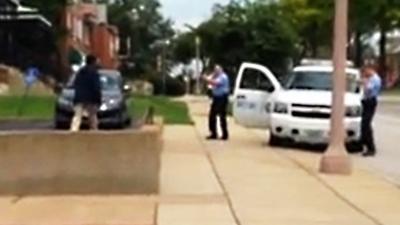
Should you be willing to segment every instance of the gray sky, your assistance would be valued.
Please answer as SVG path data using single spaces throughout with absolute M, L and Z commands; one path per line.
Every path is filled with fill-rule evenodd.
M 212 6 L 216 3 L 220 3 L 224 4 L 229 2 L 229 0 L 159 0 L 163 6 L 162 11 L 165 16 L 172 19 L 175 23 L 175 27 L 179 29 L 183 29 L 185 24 L 197 25 L 198 24 L 209 17 L 211 13 Z

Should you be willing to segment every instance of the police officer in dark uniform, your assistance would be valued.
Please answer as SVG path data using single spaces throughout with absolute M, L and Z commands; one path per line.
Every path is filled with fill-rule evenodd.
M 227 112 L 229 101 L 230 83 L 229 78 L 220 65 L 216 65 L 214 71 L 213 75 L 209 77 L 204 77 L 205 81 L 212 87 L 211 96 L 212 94 L 212 102 L 209 114 L 209 124 L 210 136 L 207 137 L 208 140 L 214 140 L 218 139 L 217 126 L 217 118 L 219 116 L 222 133 L 221 140 L 228 140 L 229 136 L 227 120 Z

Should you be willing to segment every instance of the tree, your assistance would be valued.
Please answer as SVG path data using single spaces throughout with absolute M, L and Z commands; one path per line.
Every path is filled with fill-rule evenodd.
M 238 68 L 243 61 L 251 61 L 264 64 L 271 68 L 272 71 L 278 74 L 283 74 L 287 68 L 287 61 L 298 54 L 298 49 L 295 47 L 298 42 L 298 38 L 291 25 L 287 20 L 282 20 L 276 4 L 263 1 L 250 2 L 244 1 L 231 1 L 228 5 L 224 6 L 219 5 L 214 7 L 213 16 L 191 32 L 183 34 L 176 40 L 175 59 L 182 61 L 187 61 L 194 57 L 194 38 L 197 34 L 202 40 L 202 58 L 210 58 L 212 63 L 221 63 L 230 74 L 236 74 Z
M 156 56 L 160 50 L 154 47 L 154 43 L 161 39 L 167 39 L 172 37 L 174 33 L 170 21 L 165 19 L 160 13 L 159 9 L 161 6 L 158 0 L 118 0 L 114 1 L 104 0 L 98 0 L 97 3 L 108 5 L 108 17 L 109 23 L 117 26 L 119 30 L 122 45 L 121 53 L 127 53 L 129 45 L 131 46 L 129 54 L 130 60 L 136 65 L 133 71 L 129 71 L 129 74 L 142 74 L 147 72 L 155 67 Z M 54 30 L 58 40 L 61 44 L 66 36 L 66 30 L 63 22 L 65 10 L 67 5 L 72 2 L 68 0 L 23 0 L 22 3 L 31 7 L 38 8 L 41 13 L 53 23 Z M 60 43 L 60 53 L 63 47 Z M 94 1 L 82 1 L 91 3 Z M 130 39 L 130 45 L 126 44 Z
M 289 22 L 299 38 L 298 46 L 300 47 L 301 51 L 300 59 L 307 56 L 315 58 L 321 57 L 319 50 L 324 47 L 329 49 L 331 45 L 332 28 L 333 20 L 333 1 L 319 0 L 282 0 L 279 2 L 280 18 Z M 327 57 L 327 54 L 323 55 Z
M 57 46 L 57 57 L 55 57 L 57 60 L 57 64 L 56 69 L 53 73 L 54 77 L 58 79 L 62 80 L 68 76 L 68 68 L 65 62 L 67 61 L 65 54 L 67 52 L 65 42 L 67 31 L 64 25 L 65 14 L 66 8 L 69 2 L 68 0 L 22 0 L 21 3 L 22 4 L 36 9 L 48 19 L 49 19 L 52 24 L 53 33 L 55 37 L 56 41 L 55 45 Z
M 119 29 L 122 44 L 121 52 L 126 53 L 130 56 L 130 60 L 135 63 L 135 68 L 128 73 L 135 74 L 153 73 L 155 68 L 157 55 L 160 54 L 161 49 L 156 44 L 159 40 L 170 39 L 174 34 L 171 21 L 167 20 L 160 14 L 159 9 L 161 6 L 158 0 L 126 0 L 122 1 L 118 1 L 109 5 L 108 17 L 110 23 L 116 25 Z M 131 46 L 130 50 L 127 46 Z
M 378 2 L 376 6 L 378 10 L 375 16 L 376 21 L 378 22 L 378 26 L 381 34 L 380 45 L 380 58 L 379 62 L 380 66 L 380 74 L 386 78 L 387 67 L 386 62 L 386 58 L 387 32 L 392 30 L 394 28 L 399 26 L 400 16 L 400 0 L 383 0 Z

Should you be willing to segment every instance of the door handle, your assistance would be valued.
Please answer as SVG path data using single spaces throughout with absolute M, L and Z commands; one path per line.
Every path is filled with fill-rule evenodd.
M 238 100 L 245 99 L 246 99 L 246 96 L 244 95 L 238 95 L 237 98 Z

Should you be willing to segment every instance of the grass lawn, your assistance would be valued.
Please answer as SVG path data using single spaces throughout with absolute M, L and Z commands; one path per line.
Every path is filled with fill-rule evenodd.
M 55 101 L 55 97 L 48 96 L 44 97 L 33 96 L 29 96 L 24 99 L 20 96 L 0 96 L 0 119 L 14 119 L 18 118 L 25 119 L 52 119 L 54 111 Z M 20 115 L 18 115 L 19 113 L 20 110 Z
M 53 117 L 56 98 L 48 96 L 46 97 L 30 96 L 23 100 L 21 96 L 0 96 L 0 119 L 22 119 L 45 120 L 51 120 Z M 163 116 L 166 124 L 192 124 L 192 121 L 189 115 L 188 109 L 185 103 L 173 101 L 165 97 L 148 97 L 134 96 L 130 101 L 129 105 L 130 111 L 136 118 L 142 118 L 143 114 L 150 106 L 154 107 L 156 115 Z M 20 117 L 18 114 L 19 110 L 21 112 Z
M 142 117 L 146 110 L 151 106 L 154 106 L 155 114 L 163 117 L 166 124 L 193 124 L 189 114 L 188 108 L 186 104 L 182 102 L 174 101 L 166 97 L 156 96 L 158 97 L 149 97 L 135 96 L 132 100 L 130 105 L 130 109 L 136 117 Z

